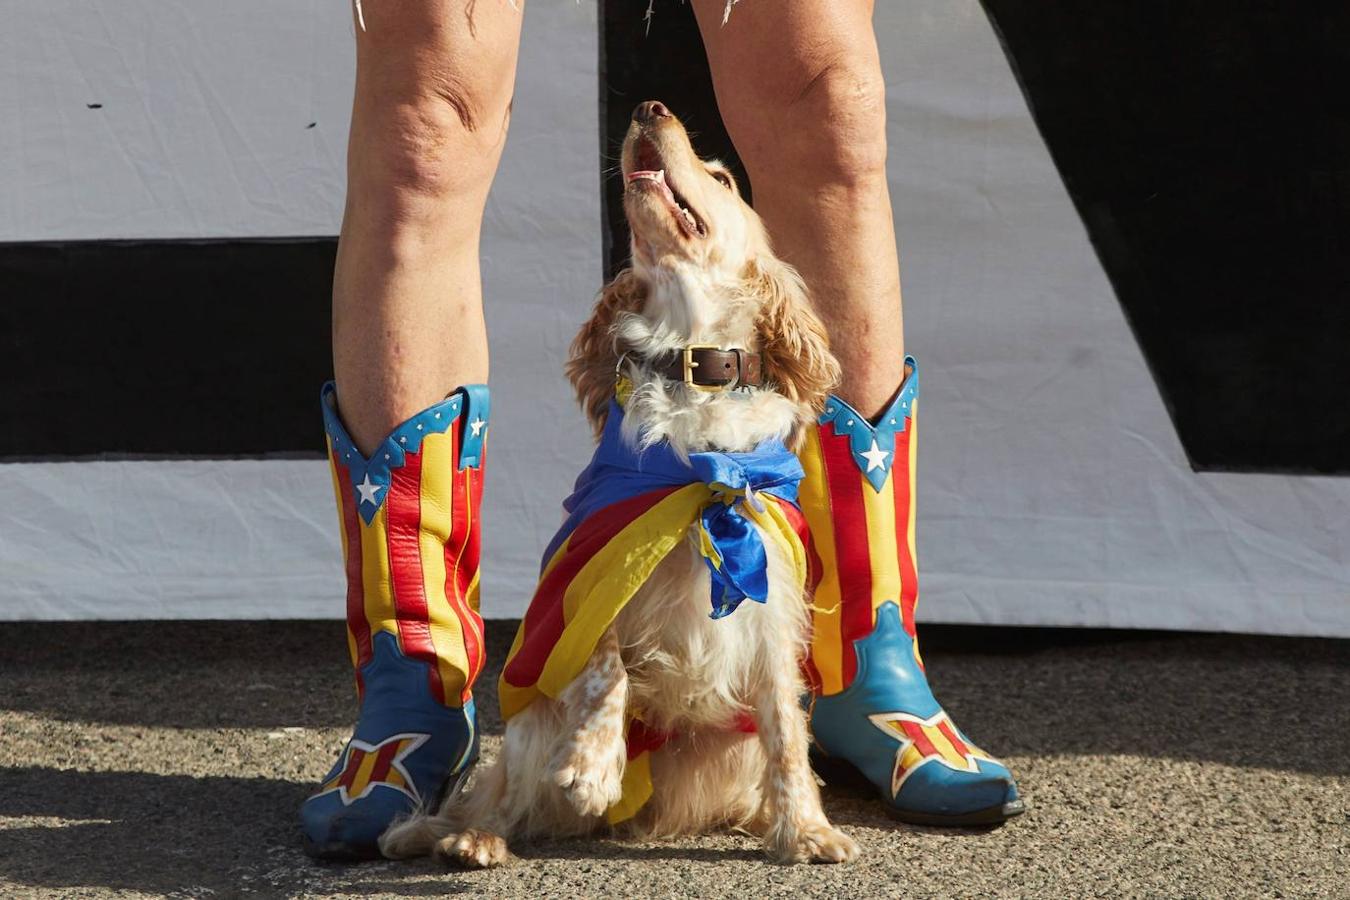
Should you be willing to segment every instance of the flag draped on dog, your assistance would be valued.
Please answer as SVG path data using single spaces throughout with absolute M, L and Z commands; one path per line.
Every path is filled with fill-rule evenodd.
M 797 485 L 804 473 L 796 457 L 779 441 L 766 442 L 746 453 L 702 452 L 682 458 L 663 442 L 641 450 L 623 434 L 621 407 L 612 401 L 604 430 L 593 457 L 564 504 L 568 517 L 544 553 L 539 584 L 518 630 L 498 687 L 503 716 L 509 719 L 542 694 L 556 699 L 583 669 L 605 631 L 661 561 L 693 531 L 710 573 L 712 618 L 731 615 L 744 599 L 765 602 L 768 592 L 764 538 L 779 545 L 794 565 L 799 582 L 805 585 L 808 568 L 804 520 L 796 505 Z M 645 753 L 654 747 L 649 734 L 636 720 L 630 729 L 629 770 L 625 776 L 623 801 L 609 813 L 613 822 L 633 815 L 651 792 Z

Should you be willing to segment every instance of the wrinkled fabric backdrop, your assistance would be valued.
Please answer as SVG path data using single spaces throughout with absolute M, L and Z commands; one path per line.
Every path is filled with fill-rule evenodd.
M 877 8 L 889 93 L 890 174 L 903 261 L 909 348 L 923 363 L 919 509 L 920 617 L 928 621 L 1202 629 L 1350 636 L 1350 478 L 1193 472 L 1138 347 L 983 9 L 973 0 L 926 0 Z M 159 239 L 181 242 L 244 238 L 332 239 L 343 208 L 343 162 L 353 73 L 351 21 L 342 3 L 288 2 L 253 8 L 190 0 L 168 7 L 145 0 L 86 3 L 64 0 L 29 7 L 0 31 L 0 237 L 9 260 L 25 258 L 27 244 Z M 256 407 L 298 404 L 314 437 L 310 452 L 172 457 L 132 452 L 103 459 L 43 438 L 0 463 L 0 619 L 340 617 L 340 552 L 317 407 L 320 371 L 311 383 L 257 391 Z M 590 454 L 590 438 L 560 373 L 566 347 L 601 281 L 597 16 L 594 2 L 533 2 L 528 12 L 511 135 L 490 202 L 483 244 L 485 291 L 495 373 L 485 524 L 483 612 L 488 618 L 520 616 L 531 592 L 541 550 L 560 522 L 560 501 Z M 193 420 L 226 437 L 246 416 L 204 391 L 196 402 L 148 411 L 148 420 Z M 15 353 L 61 343 L 63 331 L 30 329 L 17 313 L 4 321 Z M 53 432 L 82 411 L 59 405 L 27 410 L 17 429 L 49 415 Z M 223 302 L 187 291 L 176 299 L 189 342 L 196 304 Z M 283 344 L 244 367 L 266 385 L 269 367 L 288 356 Z M 45 301 L 6 285 L 0 273 L 0 309 Z M 316 303 L 304 340 L 323 341 L 327 311 Z M 366 24 L 378 28 L 378 3 L 366 2 Z M 323 262 L 307 291 L 321 299 Z M 28 376 L 7 372 L 8 391 Z

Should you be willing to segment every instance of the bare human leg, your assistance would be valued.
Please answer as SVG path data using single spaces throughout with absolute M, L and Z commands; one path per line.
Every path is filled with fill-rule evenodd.
M 740 2 L 724 27 L 722 0 L 694 0 L 722 117 L 752 181 L 755 208 L 763 218 L 779 255 L 798 269 L 811 290 L 817 312 L 825 322 L 844 373 L 839 394 L 865 416 L 874 416 L 891 400 L 903 376 L 904 345 L 899 270 L 886 169 L 885 89 L 871 18 L 872 0 L 795 0 L 791 3 Z
M 307 852 L 326 859 L 378 856 L 378 839 L 392 822 L 428 808 L 462 779 L 476 758 L 478 745 L 472 687 L 485 662 L 482 620 L 478 610 L 480 506 L 488 416 L 487 357 L 478 262 L 481 216 L 507 133 L 521 19 L 518 4 L 503 0 L 384 0 L 364 4 L 363 28 L 358 25 L 356 86 L 348 159 L 348 193 L 334 282 L 333 330 L 336 383 L 324 387 L 322 409 L 343 538 L 348 645 L 355 671 L 361 710 L 352 737 L 301 812 Z
M 779 252 L 802 273 L 843 368 L 843 383 L 799 452 L 805 473 L 799 497 L 823 566 L 814 596 L 810 661 L 815 687 L 811 721 L 816 746 L 864 772 L 897 818 L 929 825 L 994 824 L 1018 814 L 1025 808 L 1008 769 L 965 737 L 931 694 L 918 652 L 915 612 L 918 598 L 915 528 L 918 371 L 904 352 L 898 261 L 886 173 L 885 87 L 872 22 L 873 0 L 795 0 L 791 3 L 741 2 L 722 26 L 723 0 L 692 0 L 704 39 L 722 117 L 751 178 L 754 199 Z
M 479 263 L 482 212 L 505 142 L 510 115 L 523 5 L 502 0 L 383 0 L 363 5 L 364 30 L 357 28 L 357 75 L 348 154 L 348 190 L 334 281 L 333 332 L 336 380 L 344 420 L 365 455 L 398 424 L 462 384 L 487 382 L 488 366 Z

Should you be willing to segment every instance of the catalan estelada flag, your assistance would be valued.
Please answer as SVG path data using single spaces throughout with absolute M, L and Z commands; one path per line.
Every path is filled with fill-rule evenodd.
M 795 504 L 802 469 L 795 456 L 779 441 L 766 442 L 749 453 L 694 452 L 684 459 L 662 441 L 642 450 L 624 434 L 622 408 L 613 401 L 599 445 L 564 506 L 569 515 L 544 554 L 540 581 L 516 636 L 498 686 L 503 716 L 510 719 L 541 694 L 555 699 L 582 670 L 606 629 L 666 555 L 693 533 L 709 568 L 711 585 L 710 616 L 729 616 L 744 599 L 765 602 L 768 592 L 764 538 L 777 544 L 795 565 L 800 584 L 806 581 L 808 564 L 802 536 L 804 522 Z M 613 822 L 634 814 L 651 792 L 645 750 L 631 742 L 623 802 L 609 814 Z

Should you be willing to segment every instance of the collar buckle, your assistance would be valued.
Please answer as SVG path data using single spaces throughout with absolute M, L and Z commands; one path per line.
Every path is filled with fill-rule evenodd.
M 696 390 L 713 393 L 720 392 L 731 386 L 730 384 L 699 384 L 694 381 L 694 370 L 701 364 L 693 358 L 696 350 L 717 350 L 721 348 L 716 344 L 689 344 L 682 349 L 682 371 L 684 384 Z

